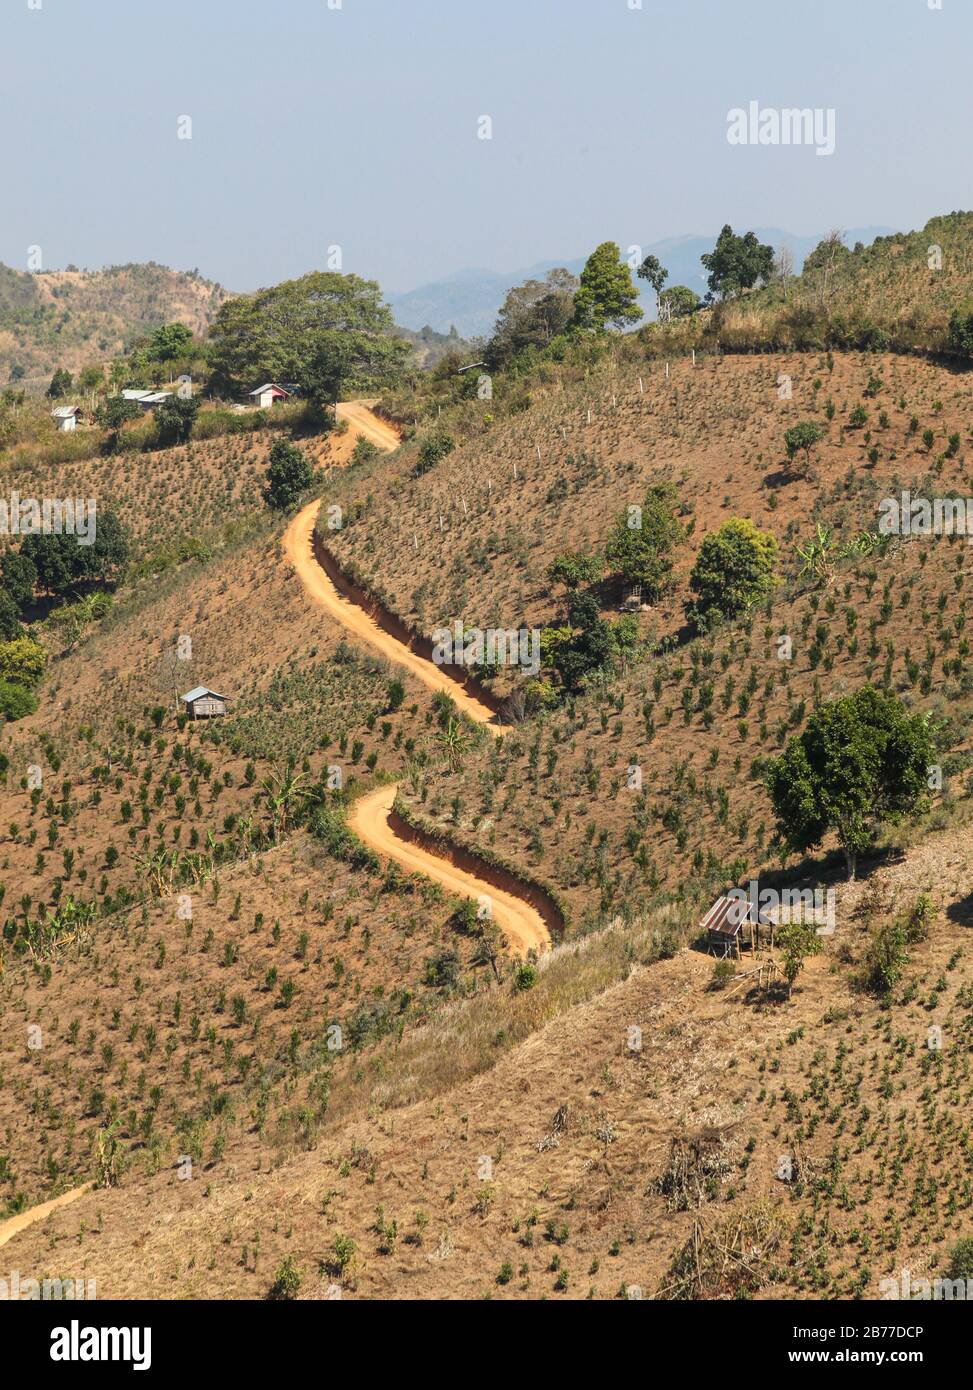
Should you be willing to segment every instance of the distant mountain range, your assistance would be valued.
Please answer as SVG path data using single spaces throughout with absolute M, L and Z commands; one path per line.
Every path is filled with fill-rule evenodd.
M 454 327 L 464 339 L 490 335 L 508 289 L 530 278 L 542 279 L 554 267 L 565 266 L 577 275 L 586 263 L 584 257 L 565 261 L 544 261 L 524 269 L 501 273 L 485 269 L 468 269 L 407 292 L 385 294 L 399 325 L 417 332 L 426 327 L 445 334 Z M 707 236 L 687 235 L 671 238 L 643 247 L 643 255 L 655 254 L 669 271 L 668 286 L 683 284 L 703 295 L 707 281 L 699 258 L 714 247 L 716 235 Z M 753 228 L 761 242 L 772 244 L 778 250 L 785 245 L 792 251 L 795 272 L 799 272 L 807 255 L 827 235 L 799 236 L 777 228 Z M 890 234 L 894 229 L 885 227 L 849 228 L 844 237 L 850 247 L 859 241 L 869 245 L 876 237 Z M 646 285 L 641 300 L 647 319 L 655 316 L 655 295 Z

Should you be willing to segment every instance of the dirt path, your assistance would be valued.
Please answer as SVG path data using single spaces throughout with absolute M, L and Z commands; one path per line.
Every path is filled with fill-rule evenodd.
M 338 419 L 347 421 L 356 434 L 363 435 L 379 448 L 390 452 L 399 446 L 400 440 L 393 426 L 374 414 L 368 402 L 356 401 L 355 402 L 339 403 L 336 408 L 336 415 Z
M 313 547 L 314 528 L 321 504 L 316 500 L 298 513 L 290 524 L 283 538 L 284 548 L 310 596 L 343 626 L 366 642 L 390 661 L 406 668 L 430 689 L 447 692 L 454 700 L 458 708 L 476 722 L 485 724 L 496 734 L 499 727 L 489 722 L 494 719 L 493 711 L 449 674 L 406 646 L 388 632 L 359 604 L 340 593 L 315 557 Z
M 450 893 L 477 900 L 483 897 L 489 898 L 491 918 L 503 934 L 515 954 L 523 956 L 532 948 L 542 953 L 550 945 L 550 935 L 542 916 L 535 908 L 506 891 L 481 879 L 441 858 L 419 845 L 401 839 L 388 821 L 398 787 L 394 785 L 378 789 L 355 802 L 349 821 L 350 828 L 377 853 L 394 860 L 408 872 L 418 872 L 439 883 Z
M 459 710 L 497 736 L 501 732 L 493 710 L 449 674 L 387 632 L 363 606 L 341 593 L 314 555 L 314 530 L 321 503 L 315 500 L 296 515 L 283 536 L 284 549 L 310 597 L 344 627 L 394 663 L 407 669 L 431 690 L 448 692 Z M 356 801 L 349 825 L 378 854 L 392 859 L 409 872 L 421 872 L 453 893 L 475 899 L 489 897 L 493 919 L 517 955 L 524 955 L 531 948 L 546 950 L 550 945 L 550 934 L 542 915 L 530 904 L 400 837 L 388 823 L 397 788 L 394 784 L 371 793 Z M 351 427 L 387 451 L 398 447 L 399 440 L 393 428 L 373 414 L 364 402 L 339 404 L 338 417 L 348 420 Z
M 21 1232 L 36 1223 L 43 1220 L 51 1213 L 73 1202 L 88 1192 L 92 1186 L 90 1182 L 46 1202 L 38 1205 L 0 1223 L 0 1248 Z

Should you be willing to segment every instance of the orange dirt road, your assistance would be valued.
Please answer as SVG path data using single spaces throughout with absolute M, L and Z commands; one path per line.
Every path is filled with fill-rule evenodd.
M 351 828 L 373 851 L 396 862 L 408 872 L 420 872 L 459 896 L 490 899 L 492 917 L 517 955 L 525 955 L 529 949 L 546 950 L 550 945 L 550 934 L 541 914 L 531 905 L 398 836 L 388 822 L 398 787 L 394 785 L 379 788 L 356 801 L 350 821 Z M 359 604 L 341 594 L 317 561 L 313 549 L 313 534 L 321 503 L 316 501 L 303 508 L 291 522 L 283 538 L 283 546 L 309 597 L 349 631 L 392 662 L 405 668 L 432 690 L 448 692 L 459 710 L 497 736 L 501 732 L 492 710 L 445 671 L 404 645 L 388 632 Z M 388 451 L 398 447 L 399 440 L 393 428 L 373 414 L 364 401 L 339 404 L 337 415 L 379 447 Z
M 441 884 L 448 892 L 473 899 L 488 898 L 492 920 L 504 935 L 515 954 L 525 956 L 530 948 L 543 952 L 551 942 L 546 924 L 538 911 L 510 893 L 488 883 L 438 857 L 423 847 L 400 838 L 388 822 L 397 792 L 397 785 L 383 787 L 356 800 L 348 824 L 357 836 L 377 853 L 394 860 L 408 872 L 417 872 Z
M 53 1212 L 85 1195 L 93 1185 L 89 1182 L 44 1203 L 38 1205 L 0 1223 L 0 1246 L 4 1245 L 23 1230 L 44 1219 Z
M 353 431 L 359 435 L 363 435 L 380 449 L 390 452 L 399 446 L 400 441 L 394 427 L 374 414 L 366 402 L 357 401 L 337 404 L 336 415 L 339 420 L 346 420 Z
M 495 734 L 500 731 L 496 725 L 488 722 L 494 719 L 493 711 L 441 668 L 411 650 L 382 628 L 376 620 L 357 603 L 341 594 L 318 563 L 313 552 L 313 533 L 321 504 L 316 500 L 300 511 L 290 524 L 283 538 L 283 545 L 309 596 L 341 624 L 390 661 L 406 668 L 431 690 L 448 692 L 462 712 L 478 723 L 487 724 Z

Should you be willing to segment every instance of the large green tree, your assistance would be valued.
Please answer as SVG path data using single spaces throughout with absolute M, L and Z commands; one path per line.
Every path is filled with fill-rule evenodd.
M 25 606 L 33 597 L 37 581 L 37 572 L 28 555 L 20 551 L 7 547 L 0 556 L 0 586 L 20 609 Z
M 95 522 L 95 541 L 91 544 L 81 544 L 77 535 L 67 534 L 33 534 L 25 536 L 20 551 L 34 566 L 39 586 L 48 593 L 63 597 L 85 582 L 109 582 L 116 578 L 127 562 L 130 550 L 127 532 L 115 512 L 111 508 L 98 509 Z
M 267 479 L 263 492 L 264 501 L 274 510 L 289 511 L 312 485 L 315 478 L 313 466 L 304 453 L 286 440 L 277 440 L 270 451 Z
M 58 367 L 54 372 L 46 394 L 50 399 L 61 399 L 71 391 L 73 384 L 73 378 L 71 373 L 65 369 Z
M 782 756 L 768 769 L 768 785 L 782 840 L 791 851 L 803 853 L 818 845 L 830 831 L 835 832 L 845 855 L 849 879 L 855 878 L 858 855 L 869 847 L 880 824 L 920 813 L 927 804 L 928 773 L 934 754 L 926 716 L 909 713 L 900 700 L 866 685 L 854 694 L 822 705 L 811 717 L 803 734 L 791 740 Z
M 511 289 L 507 294 L 486 351 L 487 364 L 495 370 L 529 348 L 542 349 L 567 328 L 574 314 L 574 299 L 579 283 L 578 279 L 563 267 L 550 270 L 544 281 L 533 279 Z
M 186 356 L 192 344 L 192 331 L 182 323 L 175 322 L 160 326 L 152 335 L 146 346 L 145 353 L 148 360 L 156 362 L 169 362 Z
M 669 588 L 674 548 L 684 539 L 686 532 L 674 514 L 678 496 L 671 484 L 657 484 L 648 488 L 640 508 L 628 510 L 617 518 L 614 529 L 606 545 L 605 557 L 612 572 L 619 575 L 628 583 L 641 585 L 644 599 L 652 604 Z
M 689 287 L 682 285 L 676 285 L 662 292 L 659 297 L 660 318 L 676 319 L 690 316 L 698 310 L 701 304 L 699 296 Z
M 213 388 L 238 395 L 266 381 L 299 383 L 315 404 L 327 405 L 344 395 L 378 389 L 398 377 L 409 352 L 408 344 L 392 336 L 393 318 L 376 282 L 332 272 L 313 272 L 303 277 L 223 303 L 210 331 Z
M 0 588 L 0 641 L 7 642 L 13 640 L 22 633 L 19 617 L 19 607 L 10 594 L 6 589 Z
M 690 580 L 690 589 L 696 596 L 696 602 L 689 608 L 689 617 L 699 630 L 705 631 L 722 618 L 733 618 L 745 612 L 756 602 L 770 594 L 776 582 L 774 573 L 779 547 L 774 536 L 757 528 L 749 519 L 733 518 L 703 540 Z
M 742 236 L 735 234 L 729 223 L 723 227 L 713 251 L 702 255 L 701 262 L 709 274 L 707 283 L 711 294 L 724 300 L 732 298 L 762 282 L 769 282 L 774 266 L 774 247 L 761 243 L 752 231 Z
M 155 417 L 159 443 L 166 447 L 188 442 L 200 405 L 198 397 L 172 396 L 157 407 Z
M 621 260 L 619 246 L 609 241 L 601 244 L 589 257 L 581 274 L 579 288 L 574 298 L 574 312 L 573 323 L 576 328 L 601 332 L 610 327 L 620 329 L 642 318 L 642 311 L 638 304 L 638 294 L 628 265 Z

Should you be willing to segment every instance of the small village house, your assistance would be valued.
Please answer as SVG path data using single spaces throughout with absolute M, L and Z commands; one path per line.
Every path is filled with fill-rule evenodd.
M 75 431 L 82 414 L 80 407 L 76 406 L 61 406 L 54 409 L 51 413 L 52 417 L 59 432 L 71 432 Z
M 258 409 L 271 409 L 276 402 L 290 399 L 291 392 L 274 383 L 267 383 L 249 392 L 249 398 Z
M 215 717 L 225 715 L 228 697 L 203 686 L 198 686 L 180 697 L 190 718 L 194 719 Z

